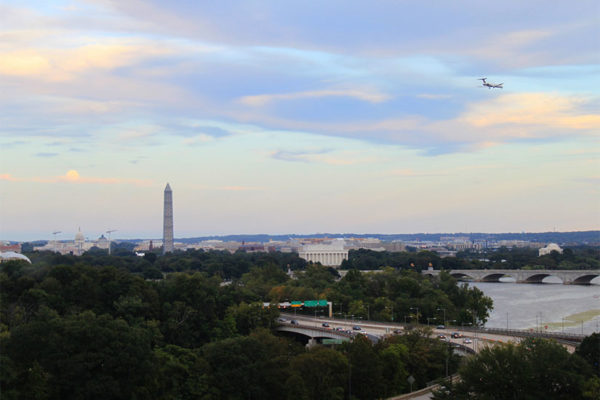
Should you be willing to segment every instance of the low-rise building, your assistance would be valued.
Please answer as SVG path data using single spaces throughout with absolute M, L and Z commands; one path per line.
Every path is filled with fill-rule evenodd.
M 298 251 L 300 257 L 310 262 L 317 263 L 327 266 L 340 266 L 343 261 L 348 259 L 348 250 L 346 249 L 344 240 L 334 240 L 330 243 L 310 244 L 301 246 Z

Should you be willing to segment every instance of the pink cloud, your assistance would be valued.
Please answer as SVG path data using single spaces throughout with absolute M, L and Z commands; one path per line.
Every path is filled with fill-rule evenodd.
M 138 186 L 148 186 L 153 185 L 153 181 L 141 179 L 115 178 L 91 177 L 83 177 L 75 170 L 69 170 L 65 175 L 50 177 L 15 177 L 10 174 L 0 174 L 0 180 L 15 182 L 49 183 L 61 183 L 84 184 L 132 184 Z

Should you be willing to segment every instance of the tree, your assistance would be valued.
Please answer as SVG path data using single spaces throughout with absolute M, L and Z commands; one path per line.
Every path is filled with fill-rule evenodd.
M 577 348 L 576 353 L 588 362 L 592 367 L 596 375 L 600 377 L 600 333 L 594 333 L 589 336 L 585 337 L 581 343 Z
M 89 310 L 78 315 L 70 315 L 63 318 L 50 310 L 42 309 L 39 316 L 33 321 L 15 328 L 2 347 L 12 364 L 14 378 L 3 382 L 2 393 L 20 393 L 16 398 L 22 398 L 33 391 L 37 393 L 35 398 L 68 399 L 99 399 L 126 398 L 149 399 L 153 397 L 155 379 L 154 358 L 152 346 L 157 338 L 157 331 L 150 327 L 140 326 L 130 326 L 123 320 L 113 318 L 107 315 L 97 316 Z
M 345 345 L 345 352 L 351 365 L 351 394 L 359 399 L 375 399 L 380 397 L 384 390 L 382 378 L 382 365 L 376 352 L 370 340 L 363 335 L 357 335 L 353 341 Z
M 292 384 L 296 380 L 295 376 L 300 377 L 303 383 L 303 389 L 300 391 L 305 393 L 307 399 L 314 400 L 330 400 L 343 399 L 348 380 L 348 361 L 345 356 L 338 351 L 322 347 L 317 347 L 294 358 L 290 366 L 290 370 L 294 374 L 290 377 Z M 297 381 L 295 386 L 299 387 Z
M 453 384 L 447 383 L 442 390 L 435 393 L 434 400 L 446 399 L 517 399 L 521 400 L 550 399 L 568 400 L 582 397 L 583 386 L 590 367 L 577 355 L 570 355 L 564 347 L 557 343 L 541 339 L 527 339 L 516 345 L 511 343 L 485 348 L 476 355 L 468 359 L 459 370 L 460 382 Z
M 269 332 L 259 330 L 250 336 L 233 338 L 207 344 L 202 349 L 202 353 L 210 368 L 209 383 L 213 389 L 217 398 L 230 399 L 276 399 L 285 398 L 285 389 L 284 384 L 289 376 L 288 369 L 288 346 L 286 341 L 272 336 Z

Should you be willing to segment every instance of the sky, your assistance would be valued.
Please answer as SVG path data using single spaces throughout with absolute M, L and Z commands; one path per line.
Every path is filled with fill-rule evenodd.
M 173 191 L 175 237 L 254 233 L 364 233 L 573 231 L 600 229 L 600 3 L 596 1 L 382 1 L 238 1 L 216 2 L 188 0 L 3 0 L 0 4 L 0 240 L 72 239 L 79 228 L 91 240 L 112 229 L 114 238 L 161 238 L 163 191 L 168 181 Z M 480 84 L 483 76 L 493 83 L 504 83 L 504 89 L 487 89 Z

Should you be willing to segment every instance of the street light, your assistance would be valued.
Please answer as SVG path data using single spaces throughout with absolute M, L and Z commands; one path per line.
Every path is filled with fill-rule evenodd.
M 439 310 L 443 311 L 443 318 L 444 326 L 446 325 L 446 321 L 445 314 L 446 309 L 444 308 L 437 308 L 437 311 L 441 311 Z
M 434 320 L 437 318 L 433 317 L 428 317 L 427 320 L 427 324 L 429 327 L 430 323 L 430 320 Z
M 389 307 L 386 306 L 386 309 L 391 308 L 391 322 L 395 321 L 394 320 L 393 305 Z
M 410 307 L 410 310 L 412 310 L 416 309 L 416 322 L 418 325 L 419 321 L 419 308 L 417 307 Z

